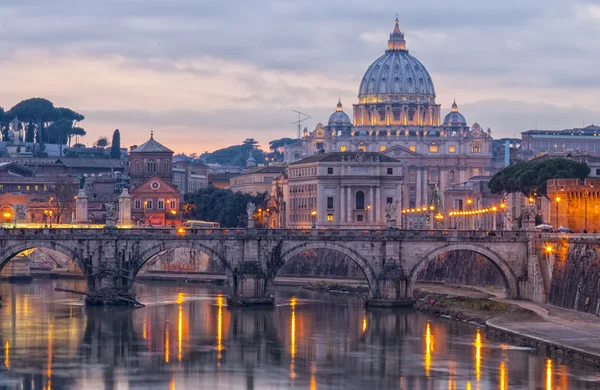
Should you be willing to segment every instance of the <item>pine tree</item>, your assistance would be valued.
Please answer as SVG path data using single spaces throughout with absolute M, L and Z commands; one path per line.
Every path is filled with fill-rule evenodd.
M 111 158 L 120 158 L 121 156 L 120 143 L 120 133 L 118 129 L 116 129 L 113 134 L 111 148 L 110 154 Z

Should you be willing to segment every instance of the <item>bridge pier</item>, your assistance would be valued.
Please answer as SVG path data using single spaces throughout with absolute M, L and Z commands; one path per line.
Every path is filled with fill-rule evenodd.
M 389 265 L 377 276 L 376 281 L 377 286 L 372 286 L 373 290 L 373 297 L 367 300 L 364 304 L 368 307 L 394 307 L 413 306 L 415 301 L 412 297 L 408 295 L 408 288 L 409 282 L 401 267 L 396 265 Z
M 259 262 L 253 261 L 242 262 L 240 269 L 234 272 L 233 277 L 233 283 L 231 283 L 231 295 L 227 297 L 227 304 L 230 306 L 257 306 L 274 305 L 274 297 L 268 294 L 267 285 L 268 281 L 266 276 L 263 272 Z

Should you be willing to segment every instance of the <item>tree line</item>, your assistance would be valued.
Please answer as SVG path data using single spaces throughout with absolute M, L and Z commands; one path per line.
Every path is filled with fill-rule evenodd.
M 211 186 L 200 190 L 194 193 L 186 194 L 184 199 L 185 203 L 183 207 L 184 218 L 189 219 L 217 222 L 223 227 L 231 228 L 247 226 L 247 213 L 246 208 L 248 203 L 251 202 L 255 204 L 257 208 L 267 208 L 269 197 L 267 193 L 252 195 L 233 191 L 229 189 L 219 189 Z
M 55 107 L 51 101 L 43 98 L 30 98 L 20 102 L 7 111 L 0 106 L 0 128 L 4 140 L 9 140 L 13 138 L 10 130 L 17 131 L 24 130 L 25 133 L 23 141 L 39 144 L 67 144 L 70 146 L 72 138 L 76 136 L 85 136 L 86 132 L 79 124 L 86 118 L 83 115 L 69 108 L 63 107 Z M 16 125 L 19 128 L 10 128 Z
M 526 196 L 536 193 L 548 197 L 546 185 L 548 179 L 573 178 L 584 179 L 590 174 L 590 168 L 586 163 L 582 163 L 562 158 L 556 158 L 540 161 L 534 160 L 513 164 L 496 173 L 490 180 L 488 185 L 492 193 L 496 194 L 520 192 Z
M 258 145 L 258 141 L 253 138 L 248 138 L 238 145 L 234 145 L 216 150 L 210 153 L 206 152 L 199 156 L 195 155 L 183 156 L 194 159 L 198 159 L 206 163 L 216 163 L 224 165 L 233 165 L 245 167 L 248 159 L 251 155 L 258 163 L 279 161 L 283 161 L 283 151 L 285 146 L 296 142 L 299 140 L 288 138 L 283 138 L 275 140 L 269 142 L 269 151 L 263 151 Z

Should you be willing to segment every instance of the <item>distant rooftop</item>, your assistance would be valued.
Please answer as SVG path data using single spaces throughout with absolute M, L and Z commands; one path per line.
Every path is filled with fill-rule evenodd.
M 154 140 L 153 136 L 153 132 L 151 132 L 151 138 L 147 141 L 141 145 L 132 150 L 131 152 L 138 153 L 173 153 L 173 151 L 169 149 L 155 140 Z

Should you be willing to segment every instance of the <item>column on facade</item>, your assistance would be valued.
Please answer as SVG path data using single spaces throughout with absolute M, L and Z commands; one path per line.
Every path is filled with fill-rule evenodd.
M 339 224 L 343 224 L 345 221 L 345 193 L 344 194 L 345 188 L 346 187 L 342 186 L 340 187 L 339 198 L 340 205 L 339 207 L 340 211 L 339 216 Z
M 430 179 L 429 174 L 430 170 L 429 167 L 425 167 L 424 169 L 423 167 L 423 184 L 422 186 L 423 190 L 422 199 L 423 203 L 425 206 L 429 206 L 429 185 Z
M 447 178 L 447 171 L 445 167 L 443 166 L 439 166 L 438 169 L 438 173 L 439 191 L 442 203 L 443 208 L 446 213 L 451 210 L 448 210 L 449 206 L 448 207 L 445 203 L 445 196 L 444 194 L 446 186 Z
M 352 191 L 350 186 L 348 186 L 347 189 L 347 212 L 346 219 L 347 223 L 351 223 L 353 222 L 352 215 Z
M 417 105 L 417 113 L 416 111 L 417 119 L 416 124 L 420 126 L 421 124 L 422 126 L 422 122 L 421 117 L 422 119 L 421 112 L 421 104 Z
M 416 207 L 420 207 L 422 202 L 422 196 L 421 198 L 422 192 L 422 182 L 421 184 L 422 179 L 421 174 L 422 168 L 420 167 L 415 167 L 416 179 Z
M 392 113 L 392 109 L 391 105 L 387 105 L 385 106 L 386 118 L 386 125 L 390 125 L 392 123 L 393 117 Z
M 379 220 L 381 222 L 385 222 L 384 218 L 382 218 L 383 214 L 381 206 L 381 193 L 380 186 L 376 186 L 375 202 L 375 206 L 376 214 L 374 215 L 375 219 L 374 218 L 375 221 Z
M 373 218 L 375 213 L 374 210 L 374 197 L 373 188 L 371 185 L 369 188 L 369 202 L 368 206 L 370 207 L 370 209 L 368 208 L 368 222 L 374 222 L 374 218 Z
M 371 105 L 370 108 L 371 121 L 371 125 L 376 125 L 379 119 L 377 110 L 375 105 Z

